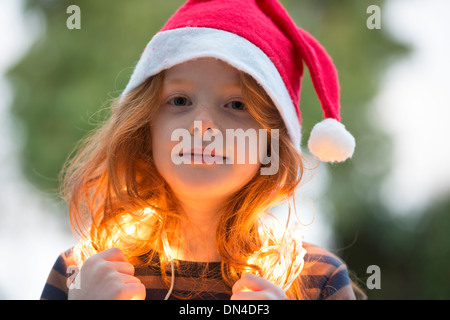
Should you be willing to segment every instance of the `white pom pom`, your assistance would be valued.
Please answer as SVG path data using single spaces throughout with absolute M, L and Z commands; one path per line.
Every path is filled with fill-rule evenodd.
M 315 125 L 311 133 L 308 143 L 308 147 L 311 153 L 318 157 L 321 161 L 328 162 L 341 162 L 352 157 L 355 147 L 355 138 L 346 130 L 344 125 L 335 119 L 328 118 Z

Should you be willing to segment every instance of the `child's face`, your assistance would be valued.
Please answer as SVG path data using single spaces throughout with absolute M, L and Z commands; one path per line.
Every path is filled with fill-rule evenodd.
M 186 197 L 193 199 L 215 201 L 222 201 L 245 185 L 259 170 L 262 150 L 256 149 L 257 156 L 250 159 L 248 155 L 248 140 L 245 147 L 247 151 L 244 164 L 238 164 L 237 156 L 242 154 L 242 147 L 236 142 L 230 145 L 226 143 L 227 129 L 241 129 L 245 131 L 249 129 L 257 131 L 263 128 L 253 117 L 244 105 L 240 85 L 240 79 L 238 71 L 221 61 L 211 58 L 201 58 L 175 66 L 166 71 L 163 87 L 160 107 L 152 123 L 152 147 L 155 164 L 159 172 L 171 187 L 178 197 Z M 200 147 L 206 147 L 214 141 L 215 136 L 210 140 L 204 140 L 204 134 L 209 129 L 208 133 L 220 131 L 222 135 L 223 147 L 215 149 L 215 154 L 224 155 L 223 163 L 208 164 L 204 163 L 196 163 L 201 157 L 191 155 L 176 148 L 181 142 L 180 138 L 172 139 L 172 134 L 181 129 L 186 133 L 189 146 L 188 150 L 194 147 L 194 138 L 198 146 L 198 137 L 200 137 Z M 183 157 L 193 161 L 190 163 L 175 164 L 171 155 L 175 149 L 177 153 L 183 153 Z M 258 146 L 258 142 L 254 140 L 249 143 Z M 229 164 L 232 156 L 235 164 Z

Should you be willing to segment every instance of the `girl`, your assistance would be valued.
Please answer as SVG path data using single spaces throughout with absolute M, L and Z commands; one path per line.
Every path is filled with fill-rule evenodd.
M 298 106 L 300 83 L 304 62 L 308 67 L 326 118 L 312 130 L 309 149 L 322 161 L 342 161 L 353 155 L 354 139 L 340 122 L 338 85 L 336 71 L 329 57 L 317 41 L 295 25 L 282 6 L 275 0 L 188 0 L 147 45 L 124 92 L 113 104 L 111 117 L 85 140 L 64 172 L 63 196 L 68 202 L 73 229 L 81 235 L 80 242 L 57 259 L 43 291 L 42 299 L 310 299 L 355 299 L 345 264 L 329 252 L 301 241 L 301 236 L 288 224 L 282 233 L 266 217 L 270 208 L 292 198 L 302 178 L 303 158 L 300 148 L 300 110 Z M 239 133 L 230 138 L 230 132 Z

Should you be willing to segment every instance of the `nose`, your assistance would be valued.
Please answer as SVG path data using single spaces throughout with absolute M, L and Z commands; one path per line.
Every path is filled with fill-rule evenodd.
M 194 119 L 190 125 L 190 126 L 189 130 L 192 135 L 196 134 L 200 134 L 203 136 L 208 130 L 210 134 L 214 132 L 219 129 L 217 128 L 213 113 L 209 108 L 203 106 L 200 111 L 195 115 Z
M 195 120 L 191 126 L 190 131 L 191 134 L 194 135 L 199 135 L 203 136 L 206 132 L 210 131 L 210 132 L 214 131 L 214 126 L 211 124 L 203 122 L 203 120 Z

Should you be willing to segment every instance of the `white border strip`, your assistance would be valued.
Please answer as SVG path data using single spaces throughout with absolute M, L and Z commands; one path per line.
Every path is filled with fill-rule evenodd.
M 300 150 L 301 138 L 301 129 L 294 105 L 283 81 L 276 67 L 266 54 L 258 47 L 246 39 L 233 33 L 211 28 L 187 27 L 157 33 L 147 45 L 138 62 L 127 86 L 121 95 L 125 95 L 141 84 L 149 77 L 183 62 L 202 57 L 213 57 L 226 62 L 232 66 L 251 75 L 265 90 L 274 102 L 284 120 L 291 138 L 296 147 Z

